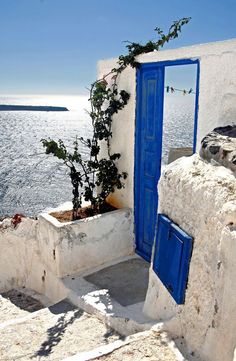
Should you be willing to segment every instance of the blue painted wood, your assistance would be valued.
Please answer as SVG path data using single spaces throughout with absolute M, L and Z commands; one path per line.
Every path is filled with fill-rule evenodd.
M 181 65 L 185 65 L 198 64 L 199 62 L 199 60 L 198 59 L 194 59 L 182 58 L 184 59 L 180 59 L 165 61 L 154 62 L 148 63 L 144 63 L 141 65 L 143 69 L 149 69 L 154 68 L 158 66 L 161 67 L 172 66 Z
M 148 261 L 150 261 L 155 232 L 157 209 L 158 199 L 157 188 L 157 184 L 160 176 L 161 162 L 162 134 L 163 104 L 164 80 L 164 68 L 156 66 L 147 69 L 141 66 L 138 71 L 137 80 L 137 93 L 138 103 L 136 117 L 136 134 L 135 157 L 135 214 L 136 252 Z
M 193 150 L 194 154 L 196 152 L 197 136 L 197 132 L 198 118 L 199 100 L 199 93 L 200 75 L 200 64 L 198 60 L 196 60 L 197 67 L 196 84 L 196 89 L 195 106 L 195 110 L 194 127 L 193 144 Z
M 135 147 L 134 191 L 135 234 L 136 242 L 136 252 L 146 260 L 150 261 L 151 257 L 152 247 L 154 240 L 156 228 L 156 221 L 158 202 L 157 184 L 160 176 L 161 165 L 163 119 L 164 87 L 164 74 L 166 66 L 171 66 L 193 64 L 197 64 L 197 74 L 194 127 L 193 144 L 193 151 L 196 152 L 198 104 L 199 90 L 200 65 L 198 59 L 179 59 L 179 60 L 150 63 L 141 64 L 139 69 L 137 70 L 136 105 Z
M 165 216 L 159 213 L 158 218 L 157 234 L 154 254 L 153 269 L 176 302 L 178 304 L 183 304 L 184 301 L 189 269 L 189 265 L 191 257 L 192 250 L 193 238 L 190 236 Z

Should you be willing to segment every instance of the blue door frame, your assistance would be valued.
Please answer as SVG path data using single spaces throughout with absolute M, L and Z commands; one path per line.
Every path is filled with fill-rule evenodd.
M 146 260 L 150 262 L 155 234 L 158 204 L 158 197 L 157 186 L 161 172 L 162 142 L 163 124 L 164 86 L 165 71 L 165 67 L 169 66 L 197 64 L 196 94 L 193 145 L 193 153 L 196 149 L 197 127 L 198 105 L 200 64 L 198 60 L 184 59 L 179 60 L 141 64 L 137 71 L 136 104 L 135 144 L 134 192 L 134 206 L 135 232 L 136 252 Z

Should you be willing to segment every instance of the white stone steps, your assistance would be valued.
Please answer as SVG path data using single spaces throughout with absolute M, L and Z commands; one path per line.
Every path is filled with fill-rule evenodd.
M 32 314 L 46 307 L 53 305 L 46 296 L 39 294 L 35 291 L 23 288 L 17 288 L 0 294 L 0 328 L 2 328 L 5 323 L 9 323 L 13 322 L 14 323 L 16 319 L 19 319 L 27 317 L 31 317 Z
M 121 337 L 95 317 L 87 314 L 87 313 L 71 305 L 68 301 L 64 300 L 48 308 L 44 308 L 20 318 L 13 320 L 8 320 L 0 325 L 0 360 L 11 361 L 16 359 L 29 360 L 61 360 L 77 353 L 86 351 L 119 339 Z
M 107 264 L 102 267 L 89 270 L 86 273 L 77 275 L 69 276 L 62 279 L 63 285 L 67 291 L 67 297 L 75 306 L 80 308 L 89 313 L 94 315 L 102 321 L 121 334 L 125 336 L 144 331 L 149 329 L 157 323 L 154 320 L 145 315 L 143 312 L 144 299 L 140 302 L 123 305 L 114 298 L 111 295 L 110 289 L 101 287 L 88 281 L 92 273 L 94 276 L 95 274 L 108 269 L 108 283 L 112 272 L 111 267 L 116 266 L 123 268 L 123 264 L 127 267 L 126 261 L 131 261 L 131 266 L 133 267 L 132 262 L 141 258 L 135 255 L 118 260 L 114 263 Z M 125 286 L 129 288 L 129 284 L 126 285 L 126 279 L 124 282 L 124 288 L 120 287 L 119 277 L 123 277 L 120 273 L 117 280 L 116 276 L 110 279 L 110 284 L 112 288 L 116 284 L 119 291 L 125 296 Z M 129 268 L 125 277 L 129 280 Z M 162 323 L 159 323 L 158 328 L 162 329 Z M 100 277 L 105 277 L 103 272 Z M 137 291 L 134 287 L 134 293 Z
M 151 330 L 142 332 L 129 336 L 124 340 L 118 340 L 106 345 L 101 346 L 90 351 L 79 353 L 71 357 L 65 359 L 62 361 L 135 361 L 184 361 L 188 361 L 180 352 L 173 341 L 168 338 L 167 334 L 163 332 L 161 334 L 154 326 Z

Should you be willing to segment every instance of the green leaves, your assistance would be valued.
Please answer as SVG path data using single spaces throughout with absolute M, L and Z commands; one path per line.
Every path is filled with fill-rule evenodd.
M 130 94 L 124 90 L 119 90 L 117 84 L 118 77 L 126 67 L 130 66 L 134 68 L 138 68 L 140 64 L 136 60 L 137 56 L 142 54 L 160 50 L 165 44 L 179 36 L 183 26 L 189 22 L 191 18 L 186 17 L 172 23 L 170 27 L 168 33 L 164 34 L 163 30 L 158 27 L 154 29 L 158 36 L 157 41 L 149 41 L 144 45 L 134 42 L 127 42 L 126 48 L 129 54 L 119 56 L 116 69 L 115 67 L 101 79 L 96 81 L 91 85 L 90 94 L 91 111 L 89 113 L 92 122 L 93 130 L 93 135 L 91 139 L 85 139 L 82 137 L 75 137 L 72 151 L 69 151 L 62 140 L 55 141 L 51 139 L 42 139 L 41 141 L 47 154 L 51 154 L 59 159 L 63 160 L 64 164 L 70 169 L 70 177 L 72 186 L 73 200 L 73 219 L 76 219 L 78 210 L 81 206 L 83 199 L 91 202 L 91 209 L 98 210 L 102 208 L 108 195 L 117 189 L 121 189 L 125 186 L 124 181 L 128 175 L 126 172 L 120 172 L 116 163 L 121 157 L 120 153 L 111 153 L 110 143 L 112 136 L 112 126 L 113 116 L 123 109 L 129 101 Z M 100 145 L 101 141 L 105 141 L 107 145 L 107 156 L 99 159 Z M 79 151 L 79 143 L 88 148 L 89 155 L 89 159 L 84 159 Z
M 113 160 L 111 161 L 115 160 L 114 161 L 117 160 L 120 158 L 121 154 L 117 153 L 112 154 L 114 155 L 110 155 L 110 160 Z
M 100 186 L 100 191 L 97 196 L 97 201 L 99 204 L 103 204 L 110 193 L 113 193 L 115 190 L 115 188 L 120 189 L 124 187 L 124 184 L 122 180 L 124 179 L 124 175 L 123 173 L 119 173 L 119 171 L 117 167 L 114 162 L 114 159 L 109 159 L 103 158 L 99 161 L 98 166 L 98 168 L 96 184 L 99 188 Z M 112 157 L 118 159 L 120 156 L 120 154 L 114 154 L 110 158 Z
M 158 33 L 159 39 L 156 41 L 149 41 L 144 45 L 138 43 L 132 42 L 128 42 L 128 45 L 125 46 L 128 50 L 128 55 L 121 55 L 118 59 L 118 63 L 119 67 L 116 72 L 121 72 L 129 65 L 132 67 L 136 67 L 139 65 L 135 59 L 138 55 L 151 52 L 155 50 L 157 51 L 161 48 L 167 43 L 171 40 L 177 38 L 182 29 L 182 26 L 188 24 L 192 17 L 185 17 L 177 21 L 174 21 L 169 30 L 166 36 L 163 31 L 160 27 L 157 27 L 153 30 Z
M 58 158 L 59 159 L 61 159 L 66 160 L 67 156 L 67 152 L 63 142 L 62 140 L 59 140 L 58 143 L 53 140 L 52 141 L 49 137 L 49 140 L 43 139 L 41 141 L 43 145 L 46 149 L 46 154 L 52 154 Z

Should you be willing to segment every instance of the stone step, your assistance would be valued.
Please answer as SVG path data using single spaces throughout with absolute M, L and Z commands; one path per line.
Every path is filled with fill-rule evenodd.
M 54 305 L 37 311 L 20 318 L 6 321 L 0 325 L 0 360 L 9 361 L 21 359 L 22 360 L 60 360 L 73 355 L 79 352 L 83 352 L 120 339 L 120 335 L 116 333 L 95 317 L 90 315 L 74 306 L 66 300 L 64 300 Z M 19 318 L 20 312 L 17 316 Z
M 50 301 L 44 296 L 39 294 L 34 291 L 21 288 L 13 289 L 9 291 L 0 294 L 0 325 L 4 323 L 9 322 L 17 318 L 21 318 L 31 314 L 32 313 L 50 305 L 51 305 Z
M 118 340 L 110 344 L 101 346 L 87 352 L 79 353 L 71 357 L 65 359 L 62 361 L 134 361 L 188 361 L 180 352 L 173 341 L 169 339 L 166 333 L 162 332 L 161 333 L 154 326 L 151 330 L 139 333 L 129 336 L 124 340 Z
M 148 286 L 148 278 L 149 264 L 136 255 L 122 259 L 116 263 L 103 265 L 103 267 L 89 270 L 85 273 L 66 277 L 62 279 L 63 284 L 68 293 L 68 298 L 73 304 L 87 312 L 94 315 L 124 336 L 150 329 L 156 322 L 148 317 L 142 312 L 144 304 L 147 286 Z M 162 328 L 162 322 L 158 326 Z

